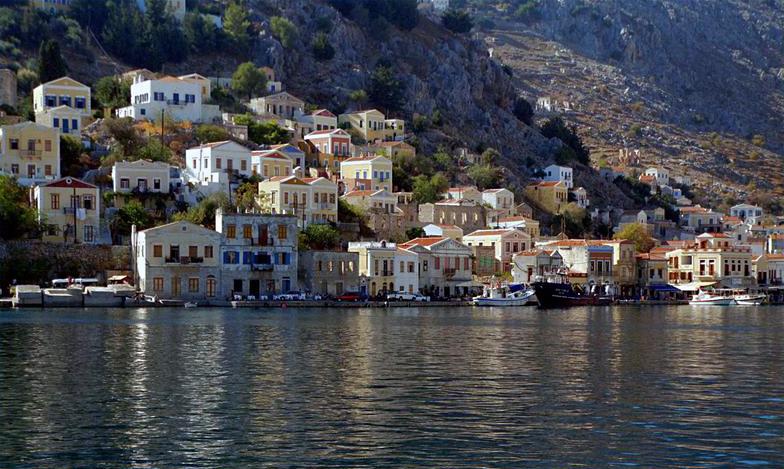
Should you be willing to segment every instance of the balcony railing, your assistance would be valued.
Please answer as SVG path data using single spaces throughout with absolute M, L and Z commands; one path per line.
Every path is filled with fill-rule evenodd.
M 178 264 L 183 265 L 194 264 L 198 264 L 203 263 L 204 260 L 203 257 L 181 256 L 179 257 L 168 257 L 164 260 L 168 264 Z
M 20 149 L 18 154 L 22 157 L 39 158 L 41 157 L 43 152 L 40 150 Z
M 273 271 L 274 269 L 274 265 L 272 264 L 259 264 L 255 263 L 251 265 L 251 270 L 255 271 L 268 272 Z
M 444 272 L 444 277 L 449 279 L 454 277 L 456 273 L 456 269 L 454 268 L 445 268 L 443 272 Z

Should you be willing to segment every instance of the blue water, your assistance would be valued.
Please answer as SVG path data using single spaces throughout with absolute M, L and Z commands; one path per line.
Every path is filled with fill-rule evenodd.
M 693 310 L 689 307 L 614 307 L 560 311 L 476 309 L 471 308 L 246 310 L 214 309 L 0 311 L 0 467 L 423 467 L 452 467 L 677 466 L 704 467 L 755 466 L 784 467 L 784 309 L 770 307 Z

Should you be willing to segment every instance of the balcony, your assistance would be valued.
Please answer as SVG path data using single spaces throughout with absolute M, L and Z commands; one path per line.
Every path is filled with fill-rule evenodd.
M 164 261 L 168 264 L 176 264 L 183 265 L 196 264 L 200 264 L 204 261 L 203 257 L 180 256 L 182 257 L 167 257 Z
M 40 159 L 42 155 L 43 152 L 41 150 L 29 149 L 25 149 L 27 150 L 19 149 L 18 152 L 20 157 L 23 157 L 35 159 Z
M 255 263 L 251 265 L 251 270 L 254 271 L 266 272 L 270 272 L 274 270 L 274 265 L 272 264 L 257 264 Z
M 444 276 L 444 278 L 449 279 L 453 279 L 456 274 L 456 269 L 454 268 L 446 268 L 443 270 Z

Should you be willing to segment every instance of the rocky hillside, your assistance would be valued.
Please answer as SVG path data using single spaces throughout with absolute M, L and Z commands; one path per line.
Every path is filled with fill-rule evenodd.
M 749 183 L 776 191 L 782 190 L 784 138 L 780 125 L 784 107 L 784 3 L 775 1 L 625 0 L 539 0 L 535 13 L 524 23 L 499 22 L 488 43 L 498 58 L 514 70 L 520 89 L 531 97 L 551 96 L 572 110 L 567 119 L 579 125 L 597 155 L 614 154 L 624 145 L 642 149 L 649 162 L 661 162 L 702 177 L 707 192 L 715 180 L 734 186 L 733 195 L 743 195 Z

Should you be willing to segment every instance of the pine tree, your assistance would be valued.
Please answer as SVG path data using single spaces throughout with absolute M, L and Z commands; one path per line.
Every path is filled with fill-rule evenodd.
M 250 43 L 250 38 L 249 29 L 251 24 L 246 11 L 242 7 L 233 1 L 225 11 L 223 24 L 225 32 L 238 48 L 242 50 L 246 50 Z
M 55 40 L 50 39 L 42 42 L 39 50 L 38 69 L 38 76 L 41 83 L 45 83 L 64 76 L 67 74 L 67 67 L 65 62 L 61 55 L 59 43 Z

